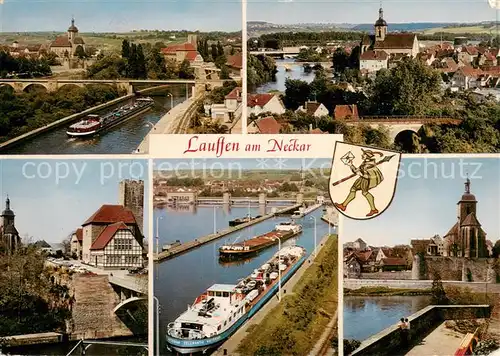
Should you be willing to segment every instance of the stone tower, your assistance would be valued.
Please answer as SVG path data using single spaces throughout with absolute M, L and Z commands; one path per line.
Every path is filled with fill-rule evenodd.
M 1 232 L 1 238 L 0 240 L 4 248 L 8 253 L 12 252 L 18 248 L 21 244 L 21 240 L 18 232 L 15 226 L 15 216 L 14 212 L 10 208 L 10 200 L 7 196 L 5 209 L 2 213 L 1 218 L 2 224 L 0 234 Z
M 132 211 L 135 217 L 142 234 L 143 232 L 143 225 L 144 203 L 144 181 L 140 180 L 127 180 L 120 181 L 119 188 L 119 204 L 124 206 Z
M 187 41 L 194 46 L 195 50 L 197 50 L 197 35 L 195 34 L 188 34 L 188 39 Z
M 79 32 L 77 27 L 75 25 L 75 20 L 73 17 L 71 21 L 71 26 L 69 27 L 67 32 L 68 34 L 68 40 L 73 44 L 76 37 L 77 37 L 78 33 Z
M 387 33 L 387 23 L 383 18 L 383 11 L 382 7 L 380 7 L 379 12 L 379 18 L 375 23 L 375 40 L 378 41 L 384 41 Z

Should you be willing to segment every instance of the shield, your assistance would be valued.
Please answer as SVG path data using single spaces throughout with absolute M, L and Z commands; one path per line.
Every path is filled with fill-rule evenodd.
M 332 202 L 338 211 L 349 218 L 360 220 L 372 219 L 380 215 L 388 208 L 392 201 L 396 190 L 401 154 L 395 151 L 383 150 L 375 147 L 355 145 L 337 141 L 335 146 L 329 185 L 329 191 Z

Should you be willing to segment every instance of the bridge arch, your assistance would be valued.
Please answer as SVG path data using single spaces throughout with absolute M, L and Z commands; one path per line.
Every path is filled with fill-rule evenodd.
M 71 90 L 71 89 L 84 87 L 84 84 L 82 83 L 64 83 L 66 84 L 61 84 L 58 88 L 58 90 Z
M 36 82 L 38 83 L 27 83 L 27 84 L 23 86 L 22 91 L 27 93 L 36 90 L 42 90 L 48 93 L 49 89 L 45 83 L 40 83 Z
M 418 132 L 412 129 L 405 129 L 398 132 L 394 138 L 394 143 L 395 147 L 398 147 L 401 151 L 411 153 L 415 153 L 416 149 L 420 146 L 420 136 Z
M 16 88 L 14 83 L 0 83 L 0 89 L 3 88 L 11 88 L 9 89 L 13 92 L 15 92 Z
M 148 301 L 148 298 L 144 296 L 138 297 L 134 296 L 124 300 L 115 307 L 113 311 L 116 314 L 120 313 L 123 310 L 127 309 L 131 307 L 135 307 L 139 304 Z

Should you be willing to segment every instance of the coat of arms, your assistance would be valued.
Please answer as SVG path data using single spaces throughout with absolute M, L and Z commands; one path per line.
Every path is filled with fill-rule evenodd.
M 373 218 L 379 215 L 389 207 L 395 192 L 401 155 L 400 153 L 366 146 L 353 145 L 336 141 L 329 187 L 330 195 L 334 205 L 339 212 L 350 218 L 364 220 Z

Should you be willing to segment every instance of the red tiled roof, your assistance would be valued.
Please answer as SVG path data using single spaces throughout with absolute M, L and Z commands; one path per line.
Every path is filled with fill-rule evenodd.
M 241 101 L 241 97 L 242 89 L 241 87 L 235 87 L 230 93 L 225 96 L 225 99 L 236 99 L 240 101 Z
M 51 43 L 51 47 L 71 47 L 71 44 L 67 36 L 59 36 Z
M 461 224 L 463 226 L 481 226 L 474 213 L 470 213 L 463 221 Z
M 470 66 L 463 66 L 465 67 L 461 67 L 458 71 L 460 72 L 460 71 L 467 77 L 473 77 L 475 78 L 479 76 L 483 73 L 481 69 L 477 69 Z
M 281 125 L 273 118 L 275 117 L 269 116 L 271 117 L 267 117 L 256 119 L 255 123 L 258 128 L 260 133 L 263 134 L 278 134 L 280 133 Z
M 388 59 L 388 55 L 386 52 L 382 51 L 372 51 L 370 50 L 365 52 L 360 56 L 360 60 L 386 60 Z
M 492 75 L 492 76 L 496 76 L 500 75 L 500 66 L 491 66 L 487 67 L 483 67 L 482 73 Z
M 370 249 L 369 251 L 357 252 L 355 252 L 355 254 L 358 260 L 362 261 L 363 262 L 367 262 L 370 257 L 372 253 L 372 252 Z
M 315 115 L 314 114 L 319 107 L 320 107 L 321 103 L 315 102 L 306 102 L 304 105 L 306 112 L 311 115 Z
M 409 49 L 413 48 L 414 42 L 416 35 L 407 33 L 403 33 L 399 34 L 386 34 L 384 41 L 375 41 L 374 48 L 375 50 L 380 49 Z
M 185 59 L 189 60 L 191 62 L 195 61 L 198 56 L 200 55 L 199 52 L 195 51 L 191 51 L 187 52 Z
M 352 117 L 350 118 L 355 119 L 359 118 L 357 107 L 357 105 L 337 105 L 334 111 L 334 115 L 335 119 L 344 119 L 347 117 Z
M 462 51 L 466 51 L 469 55 L 478 55 L 479 52 L 477 48 L 473 46 L 464 46 L 464 49 L 463 47 Z
M 248 102 L 248 107 L 253 107 L 258 106 L 262 107 L 266 105 L 274 96 L 274 94 L 271 94 L 266 93 L 262 94 L 248 94 L 247 100 Z
M 187 52 L 192 51 L 196 51 L 196 49 L 192 43 L 186 42 L 187 43 L 177 44 L 173 44 L 161 49 L 161 52 L 165 54 L 173 54 L 178 51 Z
M 118 222 L 107 226 L 101 233 L 94 242 L 90 248 L 90 250 L 100 250 L 105 248 L 111 240 L 118 230 L 129 230 L 127 226 L 122 222 Z
M 226 64 L 231 67 L 238 69 L 240 69 L 243 67 L 242 62 L 242 55 L 240 54 L 236 54 L 234 55 L 228 56 L 227 59 Z
M 93 223 L 98 223 L 111 224 L 119 222 L 123 222 L 127 224 L 136 224 L 136 220 L 131 210 L 121 205 L 103 205 L 81 226 L 84 226 Z
M 78 228 L 75 233 L 76 236 L 78 241 L 83 241 L 83 230 L 82 228 Z
M 79 37 L 76 37 L 74 40 L 74 44 L 85 44 L 83 38 Z
M 444 237 L 446 237 L 452 235 L 456 235 L 458 234 L 459 226 L 458 222 L 453 225 L 453 226 Z

